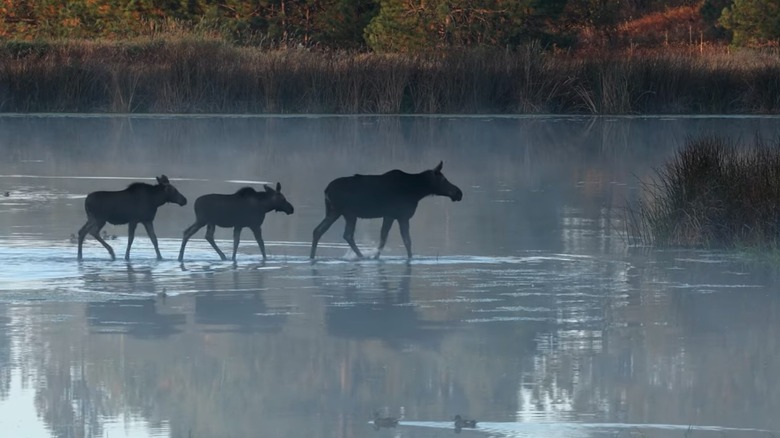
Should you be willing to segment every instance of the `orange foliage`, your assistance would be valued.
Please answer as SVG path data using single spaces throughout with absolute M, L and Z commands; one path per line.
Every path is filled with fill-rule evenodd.
M 81 20 L 80 22 L 79 18 L 74 17 L 72 18 L 66 18 L 61 21 L 62 26 L 66 28 L 76 29 L 77 28 L 81 25 Z
M 674 44 L 675 45 L 695 43 L 699 43 L 705 34 L 705 24 L 699 12 L 699 6 L 683 6 L 681 7 L 671 8 L 665 11 L 646 15 L 640 18 L 622 24 L 618 30 L 619 37 L 624 43 L 643 46 L 652 45 Z

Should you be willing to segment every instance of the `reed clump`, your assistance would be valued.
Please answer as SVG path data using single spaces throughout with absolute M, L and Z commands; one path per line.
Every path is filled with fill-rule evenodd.
M 477 113 L 522 114 L 772 114 L 780 112 L 780 56 L 754 51 L 728 53 L 716 48 L 703 52 L 682 48 L 651 52 L 632 52 L 579 55 L 549 50 L 533 43 L 511 50 L 480 48 L 409 54 L 316 50 L 300 47 L 268 49 L 235 45 L 215 37 L 176 35 L 120 41 L 61 40 L 28 42 L 0 41 L 0 112 L 220 113 L 301 113 L 472 114 Z
M 688 140 L 682 149 L 662 167 L 656 170 L 654 179 L 643 184 L 642 198 L 627 210 L 628 235 L 633 243 L 663 247 L 761 247 L 776 248 L 780 239 L 780 141 L 769 143 L 757 138 L 749 145 L 714 136 L 705 136 Z

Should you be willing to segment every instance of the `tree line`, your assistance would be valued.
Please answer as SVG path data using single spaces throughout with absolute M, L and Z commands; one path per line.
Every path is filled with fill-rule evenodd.
M 780 42 L 780 1 L 775 0 L 339 0 L 4 0 L 0 4 L 0 39 L 31 39 L 88 38 L 124 39 L 176 30 L 190 34 L 214 35 L 240 45 L 279 47 L 295 45 L 333 49 L 350 49 L 389 52 L 412 52 L 442 48 L 483 46 L 512 47 L 539 40 L 547 46 L 576 47 L 585 29 L 608 43 L 614 40 L 621 23 L 681 7 L 695 8 L 704 33 L 713 38 L 739 45 L 772 45 Z

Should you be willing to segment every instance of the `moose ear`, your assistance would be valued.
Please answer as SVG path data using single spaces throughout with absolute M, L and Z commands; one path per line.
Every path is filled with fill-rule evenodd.
M 277 182 L 276 189 L 277 192 L 281 191 L 281 186 L 280 182 Z
M 157 180 L 159 184 L 168 184 L 169 182 L 169 180 L 167 176 L 163 174 L 159 177 L 157 177 Z
M 440 161 L 440 162 L 433 170 L 438 173 L 441 172 L 443 165 L 443 161 Z
M 263 186 L 266 192 L 268 192 L 273 193 L 274 191 L 270 186 L 266 185 Z

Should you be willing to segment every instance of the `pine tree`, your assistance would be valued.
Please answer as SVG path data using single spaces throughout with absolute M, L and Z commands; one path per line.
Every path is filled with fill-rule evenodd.
M 358 48 L 367 46 L 364 36 L 365 29 L 379 11 L 379 2 L 374 0 L 325 0 L 322 5 L 322 9 L 315 19 L 317 32 L 315 39 L 326 46 L 345 48 Z
M 366 28 L 366 40 L 372 49 L 382 51 L 414 51 L 427 48 L 456 47 L 483 45 L 502 47 L 519 43 L 528 34 L 536 14 L 543 10 L 538 7 L 542 0 L 381 0 L 379 13 Z
M 736 45 L 758 45 L 768 43 L 780 43 L 780 0 L 734 0 L 732 5 L 724 10 L 719 23 L 734 34 L 732 42 Z

